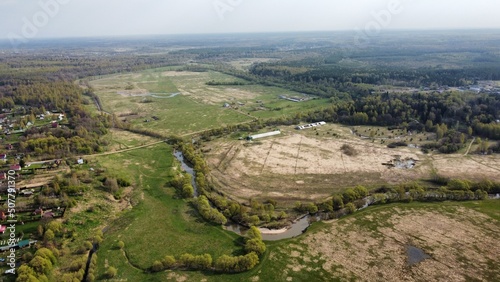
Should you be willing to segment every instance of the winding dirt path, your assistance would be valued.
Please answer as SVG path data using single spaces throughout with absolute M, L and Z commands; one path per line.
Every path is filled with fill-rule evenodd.
M 465 156 L 467 156 L 472 146 L 476 139 L 475 136 L 469 145 L 467 150 L 464 155 Z

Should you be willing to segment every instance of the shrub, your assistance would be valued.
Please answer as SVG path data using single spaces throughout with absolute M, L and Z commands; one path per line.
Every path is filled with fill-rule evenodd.
M 153 266 L 152 264 L 151 270 L 154 272 L 158 272 L 162 270 L 163 270 L 163 263 L 159 261 L 154 261 Z
M 344 154 L 350 156 L 356 156 L 358 153 L 356 149 L 352 146 L 347 144 L 343 144 L 345 145 L 342 145 L 341 149 Z
M 165 257 L 162 261 L 163 267 L 167 269 L 173 268 L 175 266 L 176 262 L 176 261 L 175 257 L 171 256 L 165 256 Z
M 123 249 L 125 245 L 126 244 L 122 241 L 120 241 L 117 243 L 117 247 L 120 249 Z
M 108 278 L 114 278 L 117 274 L 117 269 L 113 267 L 108 267 L 108 268 L 105 273 L 105 276 Z
M 351 214 L 355 212 L 356 210 L 356 208 L 354 204 L 352 203 L 347 203 L 345 207 L 347 214 Z

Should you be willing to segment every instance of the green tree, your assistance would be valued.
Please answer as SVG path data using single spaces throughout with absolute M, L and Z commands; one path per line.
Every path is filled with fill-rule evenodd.
M 54 253 L 54 252 L 47 248 L 41 248 L 36 251 L 34 256 L 39 256 L 48 259 L 52 264 L 56 264 L 57 263 L 57 259 Z
M 194 256 L 192 254 L 186 253 L 184 254 L 182 254 L 179 258 L 179 263 L 184 266 L 188 268 L 191 268 L 194 264 Z
M 254 252 L 259 256 L 261 256 L 266 251 L 266 247 L 265 243 L 261 240 L 257 239 L 250 239 L 252 240 L 248 240 L 245 244 L 245 251 L 248 253 Z
M 53 265 L 50 260 L 45 258 L 41 256 L 35 256 L 29 263 L 29 265 L 36 273 L 41 274 L 47 274 L 51 272 L 53 268 Z
M 447 185 L 450 190 L 461 190 L 466 191 L 464 190 L 469 190 L 470 188 L 469 184 L 465 181 L 457 179 L 453 179 L 448 182 L 448 185 Z
M 354 190 L 356 193 L 358 198 L 363 198 L 367 196 L 368 196 L 368 192 L 367 188 L 366 188 L 363 186 L 359 185 L 355 187 Z
M 436 136 L 438 140 L 443 138 L 444 134 L 443 128 L 442 130 L 440 126 L 437 126 L 436 132 Z
M 194 196 L 194 189 L 192 185 L 190 184 L 184 184 L 182 187 L 182 197 L 185 198 L 193 198 Z
M 246 236 L 247 236 L 249 240 L 254 239 L 262 240 L 262 236 L 260 231 L 257 227 L 253 226 L 252 225 L 248 231 L 247 230 Z
M 47 230 L 46 232 L 45 230 L 44 237 L 44 241 L 48 242 L 52 241 L 55 237 L 54 232 L 51 230 Z
M 317 205 L 316 205 L 313 203 L 309 203 L 307 206 L 307 211 L 311 214 L 316 214 L 318 212 L 318 208 Z
M 343 208 L 344 208 L 344 203 L 342 197 L 339 195 L 334 195 L 332 199 L 332 205 L 334 209 L 335 210 L 339 210 Z
M 176 260 L 174 256 L 165 256 L 163 260 L 162 261 L 163 267 L 167 269 L 170 269 L 174 267 L 176 263 Z
M 358 199 L 359 196 L 354 189 L 350 188 L 345 191 L 344 190 L 343 197 L 343 202 L 346 203 L 352 202 L 357 199 Z
M 347 214 L 351 214 L 355 212 L 356 210 L 356 208 L 354 204 L 353 203 L 349 203 L 345 205 L 346 210 Z

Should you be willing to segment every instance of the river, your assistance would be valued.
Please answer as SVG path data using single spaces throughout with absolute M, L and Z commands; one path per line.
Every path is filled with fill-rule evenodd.
M 305 232 L 312 222 L 319 220 L 319 216 L 314 217 L 309 215 L 306 215 L 293 222 L 289 227 L 283 229 L 277 230 L 273 230 L 265 228 L 259 228 L 262 234 L 263 240 L 270 241 L 275 241 L 279 240 L 292 238 L 300 235 Z M 192 184 L 194 189 L 194 193 L 195 197 L 198 197 L 198 191 L 195 180 L 195 172 L 193 168 L 188 164 L 183 155 L 181 151 L 174 151 L 174 155 L 181 164 L 181 168 L 186 172 L 192 176 Z M 235 223 L 231 223 L 223 227 L 225 228 L 223 229 L 233 232 L 242 236 L 244 236 L 248 228 L 244 226 Z
M 185 160 L 185 159 L 182 152 L 180 151 L 174 151 L 174 155 L 176 158 L 181 164 L 181 169 L 188 173 L 190 176 L 191 174 L 191 183 L 194 189 L 194 196 L 195 198 L 198 197 L 198 191 L 195 179 L 195 172 L 192 166 L 188 165 L 187 160 Z

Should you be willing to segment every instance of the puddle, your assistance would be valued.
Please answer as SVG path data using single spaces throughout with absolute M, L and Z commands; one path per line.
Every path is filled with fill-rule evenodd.
M 407 255 L 408 261 L 408 265 L 411 266 L 412 266 L 421 262 L 427 259 L 432 258 L 421 249 L 413 246 L 408 245 L 406 248 Z

